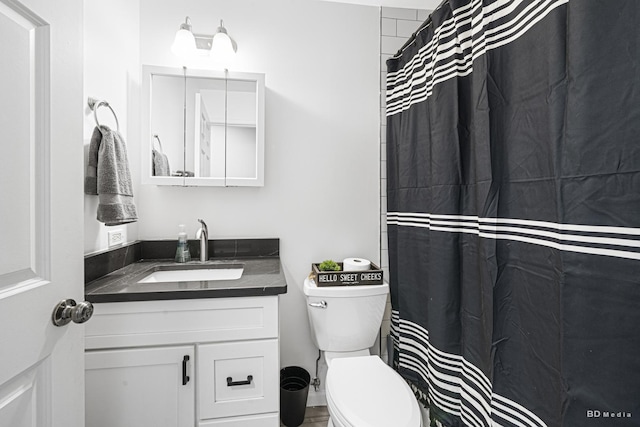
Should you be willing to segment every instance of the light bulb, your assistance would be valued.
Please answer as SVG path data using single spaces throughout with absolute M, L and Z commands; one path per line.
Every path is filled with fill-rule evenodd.
M 194 35 L 191 31 L 191 27 L 190 22 L 187 16 L 185 23 L 181 24 L 180 29 L 176 33 L 173 43 L 171 47 L 171 51 L 176 55 L 182 58 L 185 58 L 191 56 L 195 53 L 196 49 L 196 44 Z
M 210 53 L 211 57 L 215 60 L 222 63 L 227 63 L 231 61 L 235 55 L 236 49 L 232 40 L 224 27 L 222 19 L 216 33 L 213 38 Z

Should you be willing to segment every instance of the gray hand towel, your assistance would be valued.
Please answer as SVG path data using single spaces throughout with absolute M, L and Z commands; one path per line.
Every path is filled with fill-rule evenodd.
M 170 168 L 167 156 L 163 153 L 155 149 L 152 149 L 153 165 L 153 170 L 152 172 L 153 176 L 170 176 Z
M 133 199 L 133 192 L 127 156 L 126 145 L 120 133 L 112 130 L 106 126 L 95 127 L 91 140 L 89 151 L 89 157 L 85 182 L 85 193 L 91 195 L 99 195 L 99 202 L 97 216 L 98 221 L 102 222 L 109 226 L 124 224 L 137 221 L 137 214 Z

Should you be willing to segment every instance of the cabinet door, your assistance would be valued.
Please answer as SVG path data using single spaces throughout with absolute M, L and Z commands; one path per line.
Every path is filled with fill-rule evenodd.
M 118 350 L 93 351 L 85 353 L 86 409 L 86 425 L 93 427 L 120 427 L 143 426 L 166 427 L 192 427 L 195 421 L 194 388 L 193 370 L 194 346 L 179 346 L 181 347 L 146 348 Z
M 279 373 L 278 340 L 262 340 L 198 345 L 197 350 L 199 419 L 207 419 L 274 412 L 279 410 Z

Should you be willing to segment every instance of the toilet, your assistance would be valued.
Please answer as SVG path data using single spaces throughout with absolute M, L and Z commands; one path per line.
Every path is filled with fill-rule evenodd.
M 389 290 L 388 284 L 372 285 L 318 287 L 314 281 L 307 278 L 304 283 L 303 290 L 306 297 L 312 340 L 323 353 L 328 367 L 326 378 L 326 398 L 330 419 L 327 427 L 421 427 L 421 418 L 419 405 L 410 388 L 401 376 L 378 357 L 370 354 L 369 349 L 374 345 L 381 323 Z

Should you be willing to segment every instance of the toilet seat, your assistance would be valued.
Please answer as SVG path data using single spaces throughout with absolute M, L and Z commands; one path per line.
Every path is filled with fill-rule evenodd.
M 420 427 L 421 423 L 420 411 L 416 398 L 407 384 L 393 369 L 388 366 L 377 356 L 366 356 L 334 359 L 327 373 L 326 384 L 326 392 L 327 402 L 334 424 L 344 427 Z

